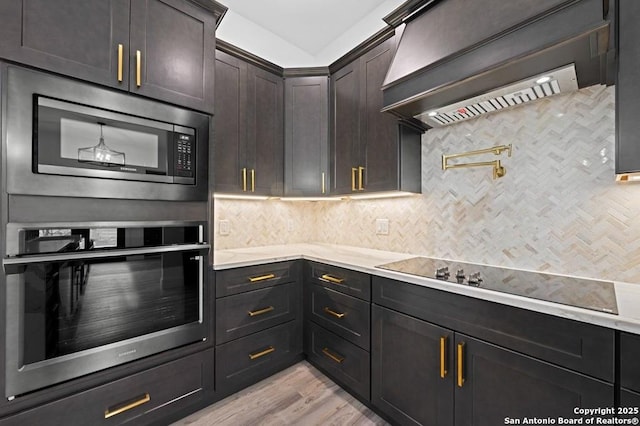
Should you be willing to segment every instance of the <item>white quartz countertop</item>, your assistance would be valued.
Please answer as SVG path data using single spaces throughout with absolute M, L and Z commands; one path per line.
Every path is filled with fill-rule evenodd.
M 302 259 L 319 262 L 436 289 L 561 317 L 630 332 L 640 335 L 640 284 L 618 282 L 614 282 L 617 303 L 619 314 L 615 315 L 516 295 L 407 274 L 376 268 L 376 266 L 418 256 L 413 254 L 392 252 L 347 246 L 323 244 L 290 244 L 288 245 L 264 246 L 252 248 L 221 250 L 214 251 L 214 270 L 220 270 L 289 260 Z

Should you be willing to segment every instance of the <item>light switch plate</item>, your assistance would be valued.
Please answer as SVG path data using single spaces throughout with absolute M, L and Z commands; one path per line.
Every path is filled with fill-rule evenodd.
M 230 234 L 230 224 L 229 220 L 226 220 L 222 219 L 224 220 L 219 220 L 219 234 L 222 236 L 226 236 Z
M 389 219 L 384 219 L 380 218 L 382 219 L 376 219 L 376 235 L 388 235 L 389 233 Z

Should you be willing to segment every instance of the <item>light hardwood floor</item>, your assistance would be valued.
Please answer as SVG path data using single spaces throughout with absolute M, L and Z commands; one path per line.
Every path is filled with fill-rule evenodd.
M 175 423 L 171 426 L 248 425 L 298 425 L 302 426 L 323 425 L 389 425 L 385 421 L 321 373 L 307 362 L 303 361 L 275 375 L 224 399 Z

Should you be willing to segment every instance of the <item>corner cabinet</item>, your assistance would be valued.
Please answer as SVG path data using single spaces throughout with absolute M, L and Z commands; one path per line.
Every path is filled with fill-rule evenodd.
M 281 196 L 283 189 L 283 174 L 284 136 L 283 131 L 284 90 L 282 77 L 257 67 L 225 52 L 216 49 L 215 68 L 215 97 L 214 132 L 215 192 L 231 194 Z
M 421 130 L 400 122 L 393 115 L 380 112 L 382 105 L 382 94 L 381 87 L 395 50 L 397 39 L 392 36 L 361 56 L 334 72 L 331 77 L 331 121 L 332 125 L 331 146 L 331 157 L 333 164 L 333 178 L 332 189 L 337 194 L 349 194 L 363 192 L 400 191 L 421 192 Z
M 614 331 L 585 324 L 382 278 L 374 277 L 372 285 L 372 404 L 385 415 L 402 425 L 471 426 L 505 424 L 505 418 L 575 418 L 573 407 L 614 407 Z
M 206 112 L 213 113 L 213 80 L 216 14 L 185 0 L 144 0 L 140 1 L 120 0 L 90 0 L 79 2 L 59 0 L 21 0 L 1 3 L 0 8 L 0 57 L 46 70 Z
M 284 159 L 285 181 L 284 196 L 321 196 L 326 195 L 330 192 L 329 131 L 329 83 L 328 76 L 285 77 L 285 138 Z

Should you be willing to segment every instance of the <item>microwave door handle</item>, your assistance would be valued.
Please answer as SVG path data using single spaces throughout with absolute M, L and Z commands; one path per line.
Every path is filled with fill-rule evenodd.
M 152 254 L 158 254 L 196 250 L 204 252 L 210 248 L 210 244 L 185 244 L 181 245 L 176 245 L 159 247 L 139 248 L 112 250 L 100 252 L 76 252 L 60 254 L 41 255 L 37 255 L 26 257 L 17 257 L 4 259 L 3 264 L 6 271 L 12 268 L 35 263 L 56 262 L 62 262 L 74 260 L 84 260 L 117 257 Z

